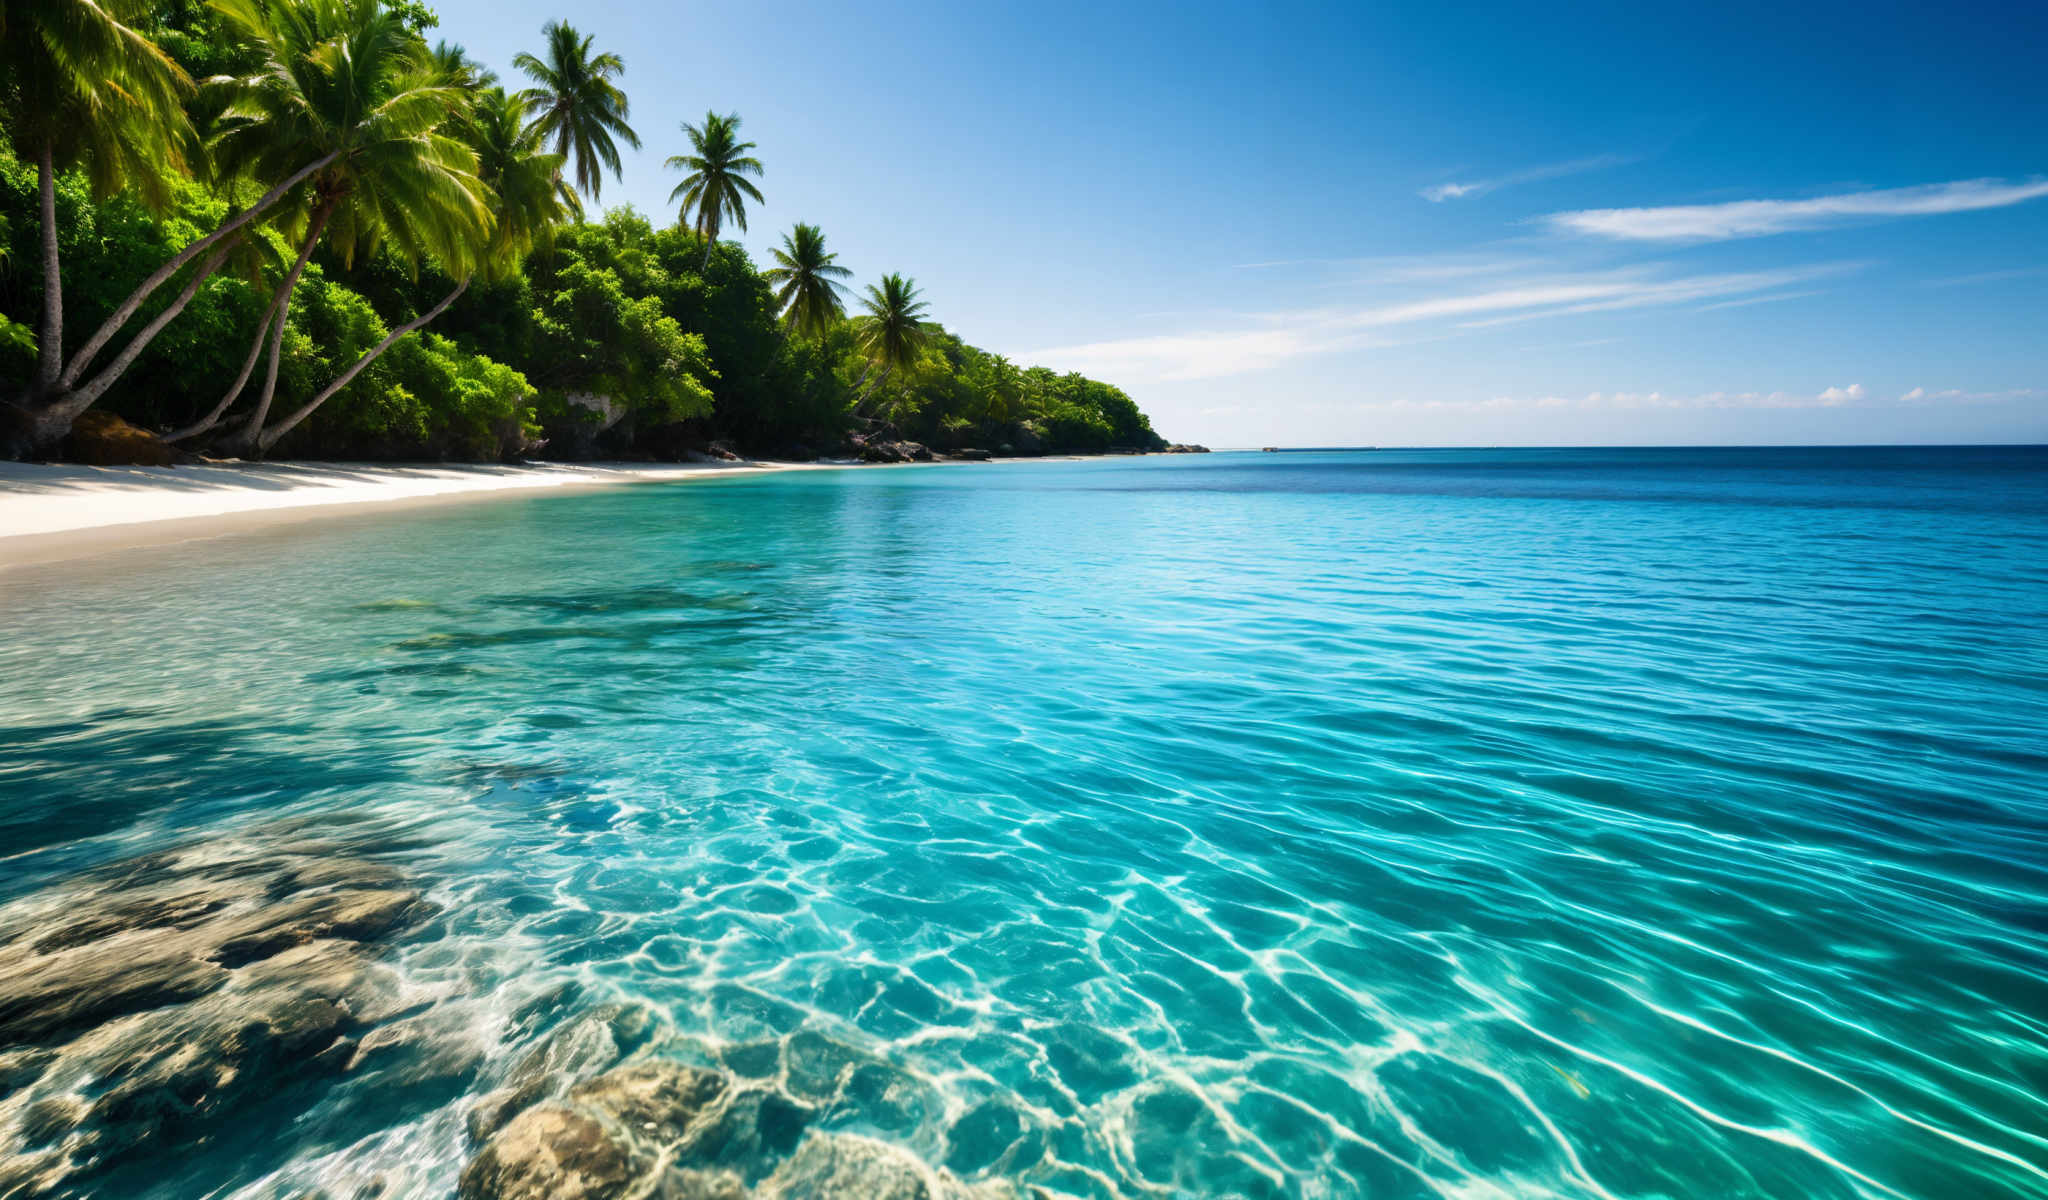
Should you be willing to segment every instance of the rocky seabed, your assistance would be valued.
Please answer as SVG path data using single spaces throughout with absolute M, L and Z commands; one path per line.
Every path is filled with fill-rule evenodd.
M 589 1003 L 574 983 L 522 1002 L 511 1014 L 512 1031 L 545 1029 L 508 1071 L 492 1072 L 474 1033 L 410 992 L 382 950 L 434 921 L 438 909 L 402 869 L 346 842 L 288 830 L 279 835 L 212 840 L 123 860 L 0 906 L 0 1200 L 148 1193 L 156 1163 L 250 1135 L 250 1124 L 305 1114 L 343 1084 L 441 1095 L 460 1111 L 465 1164 L 451 1187 L 460 1200 L 830 1200 L 1045 1200 L 1053 1194 L 986 1178 L 969 1183 L 888 1138 L 926 1126 L 941 1102 L 926 1082 L 811 1029 L 717 1049 L 683 1035 L 645 1004 Z M 365 1200 L 418 1193 L 419 1181 L 348 1170 L 345 1188 L 288 1186 L 237 1192 L 312 1200 Z M 955 1134 L 970 1154 L 980 1131 L 972 1113 Z

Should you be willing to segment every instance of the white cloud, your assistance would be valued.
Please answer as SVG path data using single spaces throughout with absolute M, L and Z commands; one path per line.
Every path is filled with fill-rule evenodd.
M 1854 269 L 1859 264 L 1835 263 L 1777 270 L 1671 276 L 1653 268 L 1553 274 L 1537 278 L 1497 281 L 1496 286 L 1374 305 L 1318 308 L 1240 316 L 1234 324 L 1037 350 L 1020 355 L 1020 360 L 1115 378 L 1143 378 L 1174 381 L 1221 377 L 1273 368 L 1302 357 L 1390 344 L 1388 330 L 1450 322 L 1444 333 L 1564 315 L 1682 304 L 1707 299 L 1762 293 Z
M 1534 167 L 1493 178 L 1463 182 L 1447 182 L 1422 189 L 1419 193 L 1421 197 L 1434 203 L 1486 193 L 1502 188 L 1592 171 L 1622 164 L 1631 160 L 1615 155 L 1603 155 L 1594 157 Z
M 1921 405 L 1942 403 L 1959 404 L 1995 404 L 2048 398 L 2048 388 L 2020 388 L 1986 391 L 1969 391 L 1953 388 L 1934 391 L 1917 386 L 1898 397 L 1898 403 L 1906 405 Z
M 1272 368 L 1299 357 L 1361 347 L 1369 344 L 1365 337 L 1326 325 L 1276 326 L 1270 328 L 1143 337 L 1047 349 L 1024 356 L 1022 360 L 1109 378 L 1135 376 L 1174 381 L 1220 377 Z
M 1584 210 L 1554 214 L 1547 219 L 1556 230 L 1622 240 L 1676 242 L 1716 241 L 1822 228 L 1862 220 L 1946 214 L 2004 207 L 2048 196 L 2048 180 L 2013 183 L 1988 178 L 1929 185 L 1841 194 L 1801 200 L 1750 200 L 1715 204 Z

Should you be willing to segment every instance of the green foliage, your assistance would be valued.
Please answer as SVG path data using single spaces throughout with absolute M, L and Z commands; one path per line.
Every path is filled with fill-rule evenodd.
M 219 178 L 249 178 L 267 185 L 327 158 L 289 210 L 295 224 L 324 218 L 326 240 L 348 262 L 388 244 L 409 263 L 430 255 L 458 269 L 473 266 L 484 252 L 491 221 L 474 151 L 444 128 L 468 100 L 460 84 L 443 75 L 423 40 L 379 0 L 214 0 L 217 7 L 260 56 L 256 73 L 208 82 L 227 105 L 209 146 Z
M 437 21 L 425 4 L 387 0 L 154 0 L 9 0 L 0 96 L 0 388 L 14 394 L 34 369 L 41 282 L 36 161 L 17 154 L 61 132 L 55 190 L 67 320 L 96 328 L 147 274 L 263 191 L 330 154 L 335 157 L 244 231 L 225 264 L 147 347 L 102 403 L 141 425 L 173 429 L 213 410 L 237 374 L 317 211 L 330 218 L 282 328 L 275 399 L 282 412 L 311 411 L 277 449 L 303 456 L 495 458 L 523 453 L 540 437 L 554 454 L 668 455 L 722 437 L 753 453 L 843 453 L 850 432 L 883 430 L 945 448 L 1010 446 L 1022 453 L 1160 445 L 1136 403 L 1109 384 L 1017 365 L 968 345 L 932 321 L 914 283 L 897 274 L 879 280 L 849 320 L 837 281 L 848 277 L 815 225 L 795 225 L 764 272 L 719 232 L 729 222 L 743 228 L 761 168 L 731 115 L 684 127 L 695 152 L 668 160 L 691 174 L 677 190 L 685 220 L 661 229 L 627 208 L 585 224 L 565 170 L 594 197 L 604 172 L 618 173 L 618 141 L 637 146 L 617 82 L 624 64 L 560 22 L 547 26 L 545 54 L 516 60 L 536 86 L 509 94 L 457 46 L 420 38 Z M 104 77 L 56 72 L 17 31 L 84 14 L 80 56 Z M 319 408 L 310 403 L 398 327 L 434 310 L 465 277 L 471 284 L 427 332 L 398 338 Z M 192 277 L 182 272 L 160 287 L 105 352 L 110 357 Z M 253 389 L 222 427 L 244 421 Z
M 483 356 L 469 353 L 448 338 L 430 334 L 403 340 L 349 385 L 348 389 L 310 419 L 306 428 L 324 443 L 343 443 L 370 457 L 429 457 L 487 461 L 519 454 L 539 431 L 532 419 L 533 390 L 520 372 Z
M 182 105 L 192 86 L 189 78 L 161 47 L 135 26 L 147 7 L 136 0 L 7 0 L 0 19 L 0 131 L 21 161 L 34 164 L 47 153 L 58 170 L 81 169 L 100 198 L 128 188 L 152 204 L 162 202 L 169 184 L 181 174 L 193 134 Z

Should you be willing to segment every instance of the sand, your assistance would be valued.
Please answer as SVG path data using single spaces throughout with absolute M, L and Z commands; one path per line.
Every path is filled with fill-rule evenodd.
M 47 561 L 225 532 L 235 529 L 384 505 L 552 488 L 601 486 L 650 481 L 700 479 L 779 470 L 830 469 L 828 464 L 734 462 L 694 464 L 395 465 L 328 463 L 223 464 L 161 468 L 0 463 L 0 565 Z

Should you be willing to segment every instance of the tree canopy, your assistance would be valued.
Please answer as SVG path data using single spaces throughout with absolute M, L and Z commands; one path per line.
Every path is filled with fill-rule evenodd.
M 882 275 L 848 316 L 844 282 L 853 278 L 815 224 L 792 225 L 763 271 L 721 233 L 745 229 L 765 167 L 734 113 L 685 124 L 676 223 L 660 226 L 628 208 L 585 213 L 633 135 L 621 59 L 560 20 L 543 26 L 539 50 L 513 60 L 531 86 L 510 90 L 457 42 L 424 38 L 439 22 L 425 5 L 384 0 L 26 0 L 9 4 L 0 32 L 0 263 L 0 449 L 15 455 L 57 453 L 72 419 L 94 403 L 202 450 L 355 457 L 674 456 L 722 439 L 759 454 L 848 454 L 878 427 L 940 447 L 1027 453 L 1161 444 L 1131 398 L 1106 383 L 1019 366 L 968 345 L 938 324 L 923 293 L 905 274 Z M 65 315 L 92 334 L 71 344 L 61 334 Z

